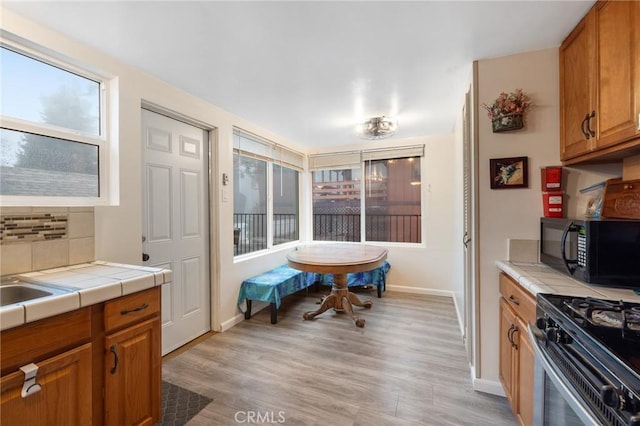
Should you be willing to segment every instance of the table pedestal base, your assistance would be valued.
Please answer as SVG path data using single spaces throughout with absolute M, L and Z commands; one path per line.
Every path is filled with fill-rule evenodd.
M 374 304 L 370 300 L 363 302 L 353 293 L 349 292 L 347 284 L 347 274 L 334 274 L 334 283 L 332 287 L 331 292 L 322 302 L 320 307 L 315 311 L 311 311 L 303 313 L 303 319 L 308 320 L 314 319 L 318 315 L 333 307 L 336 312 L 347 312 L 355 322 L 357 327 L 364 327 L 365 320 L 357 316 L 354 312 L 352 305 L 366 308 L 370 308 Z

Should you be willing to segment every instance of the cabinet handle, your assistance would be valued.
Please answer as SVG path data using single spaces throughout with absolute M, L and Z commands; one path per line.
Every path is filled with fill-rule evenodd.
M 513 340 L 513 334 L 517 331 L 517 327 L 513 324 L 512 324 L 509 329 L 508 332 L 508 336 L 507 336 L 512 348 L 514 348 L 514 346 L 517 350 L 517 346 Z
M 520 301 L 512 295 L 509 296 L 509 301 L 518 306 L 520 305 Z
M 518 346 L 513 340 L 513 335 L 517 332 L 519 331 L 518 327 L 514 325 L 513 328 L 513 330 L 511 334 L 511 339 L 512 347 L 516 350 L 518 350 Z
M 114 345 L 113 344 L 110 348 L 110 352 L 113 353 L 114 357 L 114 362 L 113 366 L 110 370 L 110 373 L 115 375 L 117 366 L 118 366 L 119 360 L 116 350 L 116 346 Z
M 140 306 L 139 307 L 127 310 L 123 310 L 121 311 L 121 315 L 126 315 L 130 313 L 137 312 L 145 309 L 149 307 L 149 303 L 145 303 Z
M 581 131 L 586 139 L 588 140 L 590 137 L 589 133 L 585 130 L 585 125 L 587 121 L 589 118 L 589 114 L 586 114 L 584 119 L 582 120 L 581 125 Z
M 597 136 L 595 131 L 591 129 L 590 122 L 593 117 L 594 119 L 596 114 L 595 109 L 589 116 L 588 114 L 587 124 L 587 128 L 592 138 L 593 137 Z

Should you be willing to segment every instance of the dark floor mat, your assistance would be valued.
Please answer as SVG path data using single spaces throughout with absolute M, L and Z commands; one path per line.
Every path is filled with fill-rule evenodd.
M 184 425 L 202 409 L 212 401 L 212 399 L 168 382 L 162 381 L 162 420 L 156 425 L 171 426 L 180 426 Z

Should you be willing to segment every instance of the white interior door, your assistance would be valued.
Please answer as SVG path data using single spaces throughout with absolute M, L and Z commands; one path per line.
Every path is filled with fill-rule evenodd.
M 145 265 L 169 268 L 173 271 L 173 282 L 162 287 L 162 354 L 166 354 L 210 330 L 210 305 L 208 199 L 208 132 L 180 121 L 143 109 L 142 114 L 143 160 L 143 260 Z

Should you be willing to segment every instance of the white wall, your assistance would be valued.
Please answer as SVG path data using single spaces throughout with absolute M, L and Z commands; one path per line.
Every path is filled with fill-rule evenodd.
M 478 61 L 478 103 L 490 104 L 502 92 L 510 92 L 519 87 L 531 96 L 534 106 L 525 116 L 525 129 L 501 133 L 492 133 L 490 120 L 481 108 L 478 137 L 479 147 L 479 283 L 480 312 L 477 319 L 480 323 L 479 367 L 480 379 L 498 382 L 498 361 L 499 303 L 498 272 L 494 261 L 507 259 L 507 238 L 538 240 L 539 219 L 543 214 L 540 181 L 540 166 L 559 165 L 559 71 L 558 49 L 554 48 L 539 51 Z M 511 189 L 491 190 L 489 186 L 489 158 L 528 156 L 529 160 L 529 187 L 525 189 Z M 578 189 L 621 173 L 621 165 L 583 166 L 567 169 L 568 215 L 578 216 Z
M 97 259 L 134 264 L 141 263 L 142 243 L 142 192 L 141 103 L 147 101 L 209 125 L 216 130 L 213 144 L 211 209 L 212 221 L 212 309 L 215 314 L 211 324 L 215 330 L 230 326 L 242 318 L 236 306 L 240 283 L 246 278 L 286 262 L 286 253 L 292 249 L 291 245 L 285 245 L 265 255 L 234 261 L 233 244 L 233 199 L 222 203 L 221 190 L 218 181 L 223 172 L 233 177 L 232 144 L 232 128 L 237 126 L 299 151 L 306 151 L 296 144 L 208 103 L 197 97 L 183 92 L 141 72 L 128 67 L 109 57 L 80 43 L 71 40 L 2 8 L 0 12 L 3 31 L 22 38 L 68 58 L 78 64 L 112 76 L 116 79 L 118 91 L 113 96 L 117 133 L 119 166 L 119 206 L 95 207 L 95 254 Z M 454 187 L 450 167 L 454 156 L 453 137 L 448 135 L 392 142 L 398 144 L 425 142 L 427 146 L 423 171 L 424 184 L 426 247 L 414 248 L 390 246 L 389 260 L 392 265 L 389 286 L 411 291 L 451 294 Z M 303 191 L 302 217 L 309 217 L 311 204 L 309 191 Z M 359 147 L 380 146 L 391 142 L 376 141 Z M 310 185 L 308 176 L 304 176 L 302 186 L 307 189 Z M 302 229 L 302 236 L 309 236 L 309 229 Z

